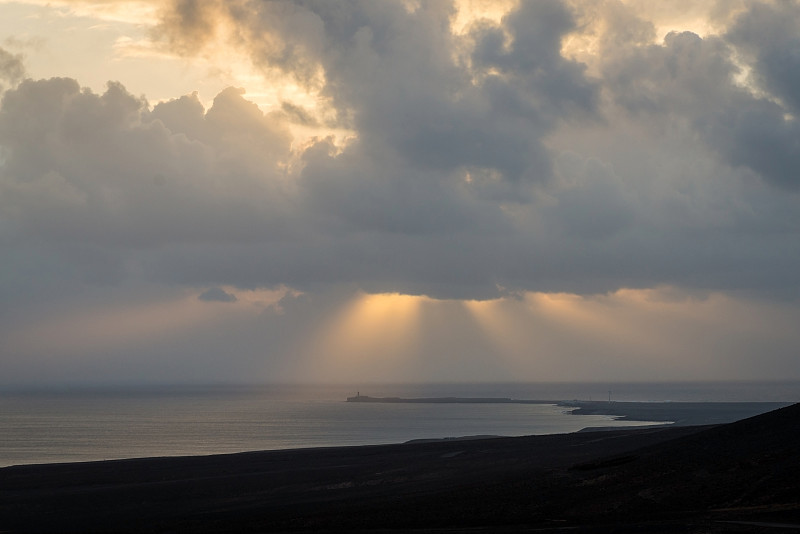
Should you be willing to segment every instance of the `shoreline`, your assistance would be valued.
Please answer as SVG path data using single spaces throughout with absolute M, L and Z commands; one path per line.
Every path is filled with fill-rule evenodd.
M 454 532 L 560 532 L 567 528 L 576 532 L 730 532 L 732 523 L 800 525 L 800 510 L 795 489 L 800 470 L 795 454 L 800 428 L 800 404 L 726 425 L 638 427 L 609 431 L 426 443 L 284 450 L 192 457 L 168 457 L 65 464 L 16 466 L 0 470 L 0 532 L 132 532 L 149 531 L 212 532 L 229 531 L 252 532 Z M 758 506 L 752 506 L 754 486 L 758 488 Z
M 665 428 L 657 432 L 638 427 L 598 434 L 578 433 L 423 442 L 260 451 L 201 456 L 155 457 L 72 463 L 20 465 L 0 469 L 0 491 L 6 495 L 0 504 L 0 532 L 131 532 L 144 531 L 216 532 L 221 531 L 284 532 L 293 530 L 341 532 L 362 529 L 362 521 L 372 529 L 404 531 L 434 525 L 483 526 L 496 512 L 520 497 L 516 480 L 535 480 L 537 473 L 591 464 L 600 457 L 624 455 L 633 450 L 702 432 L 703 427 Z M 459 499 L 451 500 L 452 491 L 465 492 Z M 490 493 L 485 497 L 473 495 L 473 490 L 483 494 L 486 487 Z M 500 498 L 494 492 L 496 487 L 502 488 Z
M 791 405 L 791 402 L 685 402 L 611 401 L 517 399 L 506 397 L 429 397 L 415 398 L 393 397 L 375 397 L 359 394 L 353 397 L 348 397 L 346 402 L 353 403 L 424 404 L 527 404 L 552 405 L 568 409 L 571 415 L 601 415 L 610 416 L 622 421 L 634 421 L 660 423 L 667 425 L 680 426 L 719 424 L 729 423 L 764 413 Z
M 674 426 L 714 425 L 730 423 L 779 409 L 794 404 L 789 402 L 665 402 L 595 401 L 559 401 L 558 406 L 569 408 L 572 415 L 607 415 L 622 421 L 647 421 L 669 423 Z
M 593 415 L 604 416 L 614 419 L 602 425 L 596 425 L 588 422 L 583 426 L 564 431 L 550 432 L 505 433 L 501 432 L 455 432 L 434 437 L 410 433 L 405 437 L 390 441 L 374 441 L 366 440 L 356 443 L 328 443 L 302 444 L 273 447 L 253 447 L 234 450 L 198 452 L 186 451 L 149 450 L 144 454 L 110 454 L 102 456 L 78 458 L 41 458 L 0 465 L 0 469 L 16 466 L 82 464 L 98 461 L 111 461 L 132 459 L 197 457 L 268 451 L 304 450 L 337 447 L 372 446 L 386 444 L 400 445 L 437 442 L 452 442 L 540 435 L 565 435 L 601 431 L 605 432 L 641 428 L 653 429 L 671 427 L 725 424 L 783 407 L 791 403 L 773 402 L 685 402 L 595 401 L 561 400 L 463 397 L 415 398 L 390 397 L 386 398 L 362 396 L 360 402 L 415 403 L 446 404 L 451 403 L 548 405 L 557 407 L 566 415 Z M 615 425 L 614 420 L 622 422 Z

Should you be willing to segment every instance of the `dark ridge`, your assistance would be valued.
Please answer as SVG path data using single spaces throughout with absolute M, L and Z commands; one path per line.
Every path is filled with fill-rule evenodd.
M 800 404 L 727 425 L 626 429 L 572 434 L 376 446 L 294 450 L 199 457 L 138 459 L 87 463 L 0 468 L 0 532 L 216 532 L 220 531 L 271 532 L 303 531 L 326 532 L 461 532 L 573 531 L 582 532 L 765 532 L 800 525 Z

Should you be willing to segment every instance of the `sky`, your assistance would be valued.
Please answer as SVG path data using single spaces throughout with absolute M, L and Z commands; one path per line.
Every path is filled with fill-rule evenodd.
M 800 2 L 725 0 L 380 1 L 290 0 L 0 0 L 0 385 L 87 383 L 603 381 L 741 380 L 800 380 Z

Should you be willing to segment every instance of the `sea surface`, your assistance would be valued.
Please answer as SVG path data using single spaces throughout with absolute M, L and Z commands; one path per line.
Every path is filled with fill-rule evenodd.
M 400 404 L 346 403 L 347 395 L 422 397 L 451 396 L 558 400 L 680 401 L 800 401 L 800 382 L 764 383 L 612 384 L 453 384 L 342 386 L 215 386 L 81 387 L 57 389 L 0 388 L 0 467 L 21 464 L 72 462 L 141 457 L 215 454 L 257 450 L 397 443 L 411 440 L 483 435 L 512 436 L 574 432 L 587 427 L 644 425 L 649 423 L 621 421 L 603 415 L 574 415 L 558 405 L 516 404 Z

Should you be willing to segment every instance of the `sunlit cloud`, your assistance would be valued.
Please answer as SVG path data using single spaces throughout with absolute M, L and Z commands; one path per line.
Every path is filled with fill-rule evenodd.
M 456 10 L 456 14 L 451 24 L 454 33 L 459 34 L 463 33 L 469 29 L 470 25 L 480 20 L 490 21 L 497 24 L 501 21 L 502 17 L 518 4 L 520 0 L 456 0 L 455 4 Z
M 180 60 L 180 56 L 146 38 L 135 39 L 126 35 L 117 38 L 113 46 L 116 58 L 135 59 Z
M 129 1 L 107 0 L 16 0 L 12 1 L 0 1 L 0 5 L 14 3 L 62 9 L 65 16 L 93 18 L 106 21 L 134 24 L 151 25 L 159 13 L 161 2 L 153 0 L 135 0 Z

